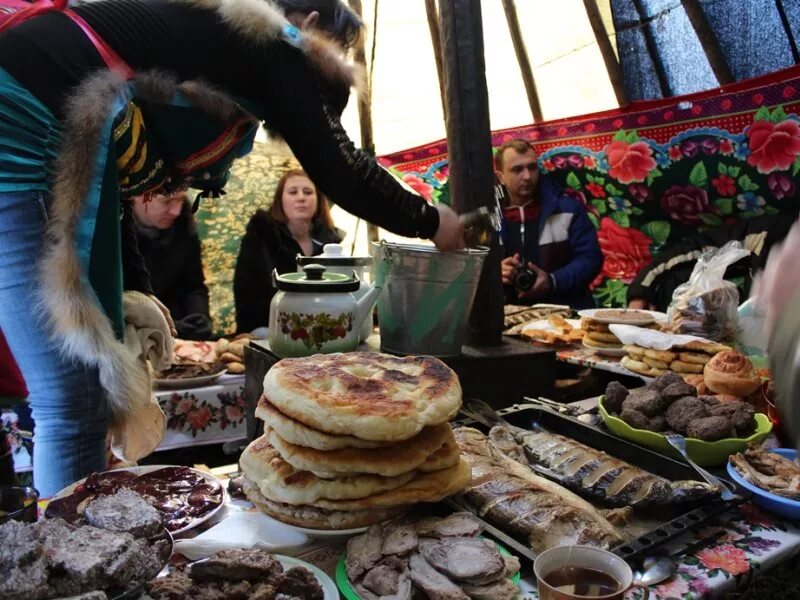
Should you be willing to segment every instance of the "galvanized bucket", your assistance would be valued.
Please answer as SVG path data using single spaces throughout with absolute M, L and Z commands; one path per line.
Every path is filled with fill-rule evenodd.
M 471 248 L 455 252 L 441 252 L 430 246 L 382 243 L 372 243 L 376 261 L 376 286 L 383 282 L 383 291 L 377 303 L 382 351 L 400 355 L 421 354 L 443 357 L 460 356 L 467 329 L 467 325 L 482 268 L 488 249 L 483 247 Z

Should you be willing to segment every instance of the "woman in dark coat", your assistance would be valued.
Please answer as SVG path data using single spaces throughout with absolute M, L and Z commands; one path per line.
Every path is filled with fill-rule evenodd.
M 234 295 L 236 311 L 237 332 L 246 333 L 267 325 L 270 302 L 276 291 L 272 284 L 271 275 L 274 268 L 280 274 L 296 271 L 296 255 L 315 256 L 322 253 L 324 244 L 340 242 L 343 237 L 333 224 L 327 200 L 319 194 L 316 187 L 303 170 L 289 170 L 279 181 L 270 210 L 258 210 L 250 220 L 241 244 L 234 275 Z

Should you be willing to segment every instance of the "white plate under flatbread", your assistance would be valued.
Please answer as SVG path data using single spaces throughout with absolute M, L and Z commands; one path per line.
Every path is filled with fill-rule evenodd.
M 312 428 L 336 435 L 349 435 L 369 441 L 399 441 L 411 438 L 427 426 L 446 422 L 456 414 L 461 405 L 462 393 L 458 377 L 447 365 L 434 357 L 397 357 L 378 353 L 356 353 L 318 355 L 302 358 L 281 360 L 268 371 L 264 381 L 264 396 L 282 413 Z

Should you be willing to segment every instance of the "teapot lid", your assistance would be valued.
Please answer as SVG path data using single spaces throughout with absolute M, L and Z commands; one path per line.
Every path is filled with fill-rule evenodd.
M 323 254 L 315 256 L 307 256 L 297 255 L 297 264 L 301 265 L 318 264 L 327 266 L 356 267 L 371 266 L 374 261 L 372 257 L 354 257 L 345 255 L 343 245 L 336 243 L 331 243 L 323 245 Z
M 296 272 L 279 275 L 273 270 L 273 277 L 275 285 L 279 290 L 306 293 L 341 293 L 357 291 L 361 285 L 358 278 L 336 273 L 328 273 L 322 264 L 308 264 L 303 266 L 303 272 Z

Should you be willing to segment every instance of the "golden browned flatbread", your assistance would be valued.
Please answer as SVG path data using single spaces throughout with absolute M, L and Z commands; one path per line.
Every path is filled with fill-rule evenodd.
M 243 477 L 242 489 L 249 500 L 264 513 L 282 522 L 296 526 L 310 529 L 333 530 L 348 529 L 369 526 L 396 517 L 408 510 L 409 506 L 396 506 L 387 508 L 350 511 L 327 510 L 309 505 L 294 505 L 272 501 L 263 496 L 257 486 L 246 477 Z
M 264 421 L 266 425 L 275 430 L 281 438 L 293 444 L 324 451 L 334 450 L 344 448 L 376 448 L 390 446 L 394 442 L 380 442 L 364 440 L 348 435 L 339 435 L 329 434 L 319 430 L 311 428 L 297 420 L 291 418 L 281 412 L 271 405 L 266 397 L 262 396 L 259 400 L 255 412 L 255 416 Z
M 615 349 L 620 349 L 624 346 L 620 342 L 612 343 L 601 341 L 596 339 L 592 337 L 592 332 L 588 332 L 583 339 L 583 345 L 594 348 Z
M 645 355 L 641 360 L 643 362 L 653 369 L 668 370 L 670 367 L 669 363 L 666 363 L 649 357 L 649 356 Z
M 675 347 L 674 349 L 681 351 L 685 350 L 699 352 L 704 352 L 711 355 L 714 355 L 724 351 L 731 350 L 729 346 L 713 342 L 694 341 Z
M 677 357 L 676 353 L 668 351 L 663 351 L 651 349 L 647 348 L 649 349 L 645 349 L 644 355 L 649 358 L 663 363 L 668 363 L 676 359 Z M 659 367 L 662 368 L 669 368 L 667 367 Z
M 302 504 L 313 504 L 322 498 L 334 499 L 338 500 L 360 498 L 387 491 L 404 485 L 415 477 L 416 471 L 392 477 L 384 477 L 370 474 L 354 475 L 332 479 L 322 479 L 310 472 L 296 469 L 282 458 L 278 452 L 270 443 L 266 436 L 262 436 L 249 444 L 240 457 L 240 466 L 244 474 L 252 481 L 257 484 L 266 497 L 274 501 L 297 505 Z
M 686 362 L 679 360 L 674 360 L 670 365 L 670 369 L 676 372 L 681 374 L 690 373 L 694 374 L 699 373 L 703 373 L 704 368 L 704 364 Z
M 626 356 L 621 358 L 621 365 L 631 371 L 638 374 L 653 377 L 660 375 L 666 372 L 666 371 L 660 369 L 656 369 L 647 364 L 642 361 L 635 360 L 628 356 Z
M 681 352 L 678 357 L 679 360 L 686 363 L 690 363 L 704 365 L 710 361 L 712 355 L 705 353 Z
M 419 434 L 408 440 L 383 447 L 370 449 L 356 448 L 344 448 L 328 451 L 323 451 L 293 444 L 280 437 L 275 430 L 266 427 L 265 434 L 282 458 L 296 469 L 309 471 L 320 477 L 329 479 L 357 474 L 373 474 L 385 477 L 393 477 L 417 469 L 435 453 L 441 449 L 449 442 L 453 452 L 450 463 L 446 467 L 452 466 L 458 459 L 458 452 L 454 445 L 453 433 L 448 422 L 438 425 L 424 428 Z
M 622 347 L 628 354 L 632 358 L 636 360 L 640 360 L 644 357 L 646 348 L 641 347 L 634 344 L 627 344 Z
M 613 344 L 617 346 L 621 347 L 622 344 L 618 337 L 612 333 L 608 332 L 609 333 L 594 331 L 589 331 L 584 335 L 584 340 L 590 340 L 597 343 L 597 342 L 609 344 Z
M 320 500 L 314 504 L 319 507 L 334 510 L 361 510 L 392 507 L 398 505 L 404 505 L 421 502 L 436 502 L 462 491 L 471 481 L 471 467 L 461 458 L 456 465 L 447 469 L 421 474 L 403 486 L 389 491 L 359 499 L 349 500 Z
M 282 413 L 315 429 L 338 435 L 349 435 L 372 441 L 399 441 L 411 438 L 427 426 L 446 422 L 456 414 L 461 404 L 461 387 L 457 376 L 448 366 L 436 358 L 424 356 L 397 357 L 378 353 L 356 352 L 352 353 L 318 355 L 302 358 L 281 360 L 268 371 L 264 381 L 264 395 Z
M 581 320 L 581 328 L 586 331 L 592 331 L 608 333 L 610 332 L 609 325 L 607 324 L 598 322 L 584 316 Z

